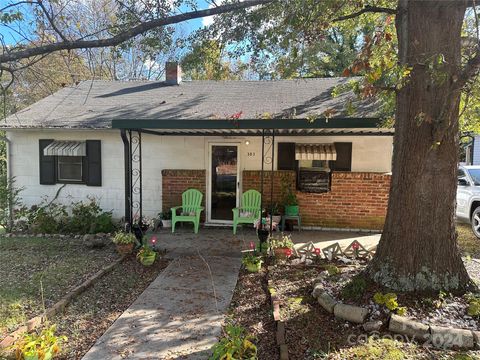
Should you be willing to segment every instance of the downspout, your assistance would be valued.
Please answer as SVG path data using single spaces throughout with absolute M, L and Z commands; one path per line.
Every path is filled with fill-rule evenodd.
M 131 204 L 130 192 L 131 188 L 130 179 L 130 168 L 131 164 L 130 159 L 130 146 L 125 129 L 121 129 L 121 136 L 124 146 L 124 181 L 125 191 L 124 195 L 125 199 L 125 212 L 124 216 L 125 220 L 125 224 L 130 227 L 131 223 L 131 209 L 130 202 Z
M 5 141 L 7 145 L 6 148 L 6 159 L 7 167 L 6 165 L 7 175 L 7 187 L 9 187 L 13 185 L 13 178 L 11 170 L 11 140 L 6 136 L 0 136 L 0 141 Z M 14 221 L 13 214 L 13 205 L 12 200 L 10 197 L 8 202 L 9 222 L 9 226 L 12 226 Z

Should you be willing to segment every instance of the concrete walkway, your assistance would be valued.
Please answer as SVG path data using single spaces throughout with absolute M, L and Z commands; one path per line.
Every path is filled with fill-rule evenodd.
M 211 347 L 217 342 L 217 338 L 220 334 L 225 313 L 231 300 L 236 283 L 241 262 L 241 249 L 248 249 L 249 243 L 256 240 L 256 233 L 251 229 L 242 229 L 235 237 L 230 229 L 203 229 L 197 234 L 193 234 L 192 229 L 180 228 L 174 235 L 168 229 L 157 232 L 157 246 L 168 251 L 168 256 L 173 259 L 166 269 L 160 274 L 138 298 L 112 325 L 83 358 L 83 360 L 116 359 L 159 359 L 163 360 L 184 359 L 208 359 Z M 322 248 L 337 241 L 343 249 L 356 239 L 368 248 L 376 245 L 380 236 L 353 232 L 319 231 L 303 231 L 293 233 L 293 239 L 297 247 L 309 241 Z
M 220 334 L 225 312 L 231 300 L 236 283 L 241 262 L 239 257 L 202 256 L 198 254 L 174 259 L 127 310 L 120 316 L 84 357 L 83 360 L 116 359 L 207 359 L 211 349 Z

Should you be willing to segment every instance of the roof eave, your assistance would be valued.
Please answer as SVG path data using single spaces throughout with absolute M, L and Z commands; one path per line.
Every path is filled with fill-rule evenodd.
M 265 129 L 330 129 L 361 128 L 372 129 L 381 127 L 381 120 L 377 118 L 323 118 L 307 119 L 303 118 L 301 119 L 116 119 L 112 120 L 112 128 L 117 129 L 150 129 L 203 130 L 207 129 L 224 130 L 237 130 L 242 129 L 246 130 Z

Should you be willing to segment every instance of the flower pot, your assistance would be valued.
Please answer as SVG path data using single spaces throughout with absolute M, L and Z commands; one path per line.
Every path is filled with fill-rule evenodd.
M 285 209 L 285 215 L 288 216 L 297 216 L 299 213 L 299 207 L 298 205 L 294 205 L 288 206 L 286 204 Z
M 279 224 L 281 221 L 281 215 L 273 215 L 272 218 L 273 223 Z
M 133 251 L 134 245 L 135 244 L 132 243 L 128 244 L 117 244 L 116 247 L 117 252 L 121 255 L 127 255 L 131 253 Z
M 277 259 L 283 260 L 287 259 L 287 251 L 290 249 L 288 248 L 275 248 L 274 250 L 274 254 Z
M 257 262 L 259 263 L 249 263 L 245 264 L 247 271 L 254 273 L 259 272 L 261 268 L 262 262 Z
M 269 231 L 268 230 L 258 229 L 257 232 L 257 236 L 259 240 L 262 244 L 264 242 L 268 239 L 269 233 Z
M 162 219 L 161 222 L 162 220 L 162 227 L 167 228 L 171 228 L 172 225 L 171 220 L 166 220 Z
M 145 266 L 151 266 L 155 261 L 156 257 L 156 253 L 154 253 L 150 255 L 144 255 L 139 257 L 140 262 Z

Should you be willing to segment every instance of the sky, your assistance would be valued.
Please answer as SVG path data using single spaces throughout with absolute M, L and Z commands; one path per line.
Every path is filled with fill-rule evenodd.
M 24 39 L 23 35 L 18 33 L 20 32 L 27 37 L 31 34 L 31 25 L 32 15 L 29 16 L 30 5 L 23 5 L 21 9 L 25 19 L 19 24 L 13 25 L 11 27 L 1 26 L 0 24 L 0 36 L 3 37 L 3 41 L 8 45 L 13 45 Z M 188 34 L 202 27 L 212 24 L 214 17 L 206 17 L 204 18 L 191 20 L 180 24 L 182 30 Z M 198 9 L 203 9 L 214 6 L 205 0 L 198 0 Z M 11 0 L 0 0 L 0 8 L 11 3 Z M 216 4 L 219 5 L 224 2 L 222 0 L 215 0 Z M 192 11 L 188 8 L 184 7 L 181 11 Z M 79 0 L 83 2 L 88 0 Z M 19 29 L 19 25 L 22 27 Z

